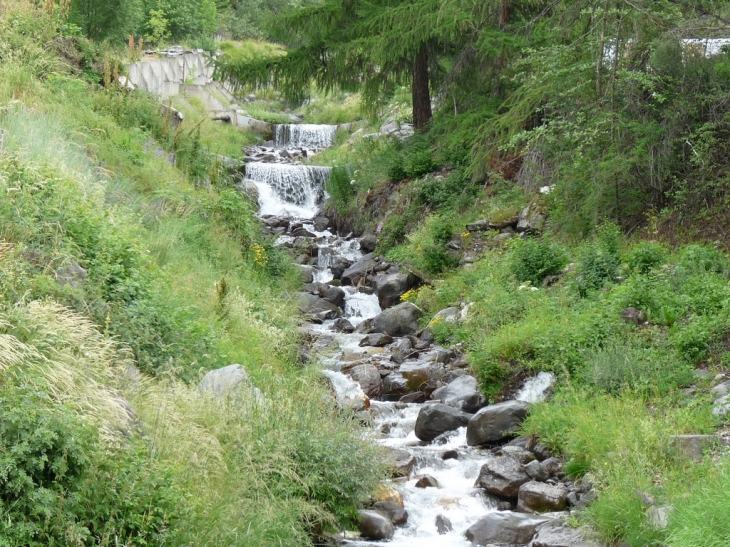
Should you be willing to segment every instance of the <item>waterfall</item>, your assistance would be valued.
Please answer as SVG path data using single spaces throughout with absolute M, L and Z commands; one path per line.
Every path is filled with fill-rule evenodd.
M 327 167 L 281 164 L 267 163 L 248 163 L 246 167 L 246 179 L 254 183 L 259 190 L 260 213 L 284 216 L 296 216 L 300 218 L 311 218 L 324 197 L 324 184 L 328 180 L 331 168 Z
M 274 140 L 275 146 L 285 148 L 298 147 L 314 149 L 318 150 L 332 146 L 337 130 L 336 125 L 292 124 L 275 125 L 274 134 Z

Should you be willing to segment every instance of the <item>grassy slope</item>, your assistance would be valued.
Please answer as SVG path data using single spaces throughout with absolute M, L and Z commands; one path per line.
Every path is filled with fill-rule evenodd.
M 373 449 L 361 442 L 355 425 L 339 416 L 319 374 L 295 363 L 295 315 L 287 295 L 299 282 L 287 262 L 259 234 L 252 207 L 230 187 L 207 151 L 232 153 L 248 137 L 212 129 L 207 121 L 197 134 L 194 117 L 179 129 L 168 128 L 153 99 L 102 89 L 71 76 L 54 52 L 55 30 L 26 4 L 0 15 L 7 61 L 0 68 L 0 125 L 5 131 L 5 147 L 0 158 L 0 365 L 0 401 L 19 411 L 0 413 L 5 480 L 0 487 L 3 522 L 0 544 L 108 545 L 121 536 L 130 545 L 307 545 L 313 531 L 347 518 L 380 475 Z M 266 404 L 219 404 L 200 395 L 193 387 L 204 371 L 233 363 L 243 364 L 266 398 Z M 137 413 L 139 435 L 122 437 L 119 430 L 129 430 L 118 396 L 128 399 Z M 85 279 L 59 283 L 78 264 L 88 272 Z M 41 477 L 34 470 L 46 460 L 54 471 Z M 128 379 L 127 368 L 133 363 L 146 374 Z

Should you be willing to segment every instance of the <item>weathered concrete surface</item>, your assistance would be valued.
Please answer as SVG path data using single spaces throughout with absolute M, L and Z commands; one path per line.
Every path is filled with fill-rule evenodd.
M 182 87 L 187 84 L 202 86 L 212 83 L 214 67 L 209 57 L 200 53 L 189 53 L 172 57 L 164 57 L 142 61 L 128 65 L 129 80 L 136 88 L 144 90 L 164 98 L 179 94 Z

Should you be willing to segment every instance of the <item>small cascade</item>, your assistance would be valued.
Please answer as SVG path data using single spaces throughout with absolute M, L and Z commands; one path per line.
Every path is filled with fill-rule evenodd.
M 275 125 L 274 132 L 274 145 L 281 148 L 294 148 L 298 147 L 310 149 L 319 150 L 332 146 L 337 130 L 337 126 L 333 125 L 293 124 L 285 124 L 281 125 Z
M 539 402 L 545 399 L 548 391 L 555 381 L 555 377 L 552 373 L 546 372 L 540 372 L 537 376 L 526 381 L 524 385 L 520 390 L 515 397 L 516 400 L 532 403 Z
M 254 183 L 259 191 L 260 214 L 304 218 L 312 218 L 324 198 L 324 185 L 330 176 L 330 167 L 267 163 L 254 163 L 246 164 L 246 179 Z

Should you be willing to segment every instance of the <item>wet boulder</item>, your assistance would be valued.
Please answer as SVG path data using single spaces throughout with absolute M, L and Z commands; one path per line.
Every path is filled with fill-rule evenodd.
M 373 254 L 373 252 L 365 255 L 360 259 L 349 267 L 342 273 L 341 278 L 344 285 L 356 285 L 369 274 L 373 273 L 380 264 Z
M 399 373 L 391 373 L 383 378 L 383 393 L 385 400 L 392 401 L 398 401 L 402 397 L 408 393 L 408 381 Z
M 434 391 L 431 397 L 435 400 L 440 400 L 445 404 L 470 413 L 475 413 L 483 407 L 487 405 L 487 400 L 480 392 L 476 378 L 468 375 L 464 375 L 457 378 L 446 385 Z
M 377 368 L 373 364 L 365 363 L 343 368 L 342 372 L 346 374 L 359 384 L 365 394 L 370 398 L 379 398 L 382 394 L 383 389 L 381 377 Z
M 361 251 L 365 253 L 371 253 L 375 250 L 377 242 L 376 236 L 372 234 L 367 234 L 360 239 L 359 243 Z
M 345 303 L 345 291 L 339 287 L 321 284 L 319 287 L 318 294 L 324 300 L 333 304 L 342 309 L 344 309 Z
M 396 503 L 389 501 L 381 501 L 373 504 L 372 509 L 382 514 L 391 521 L 394 526 L 402 526 L 408 523 L 408 515 L 407 511 Z
M 354 326 L 347 319 L 343 318 L 339 318 L 333 323 L 332 328 L 335 332 L 350 333 L 354 332 Z
M 406 379 L 408 391 L 425 391 L 429 393 L 433 392 L 439 385 L 444 375 L 444 369 L 443 365 L 434 362 L 412 361 L 406 361 L 399 367 L 398 372 Z
M 397 273 L 380 276 L 375 281 L 375 289 L 377 294 L 380 307 L 385 309 L 400 303 L 401 297 L 408 291 L 419 284 L 419 279 L 409 271 L 408 273 Z
M 407 476 L 415 465 L 416 461 L 414 456 L 409 452 L 405 450 L 395 449 L 390 449 L 386 454 L 386 462 L 390 468 L 392 475 L 396 477 L 399 476 Z
M 473 545 L 484 546 L 495 544 L 527 545 L 534 537 L 539 526 L 551 521 L 552 519 L 528 514 L 508 512 L 493 512 L 479 520 L 466 531 L 465 536 Z
M 440 486 L 437 480 L 433 477 L 429 475 L 424 475 L 419 478 L 415 484 L 415 488 L 439 488 Z
M 391 336 L 383 333 L 372 333 L 367 335 L 360 341 L 359 346 L 362 347 L 382 347 L 386 346 L 391 343 L 392 343 L 393 339 Z
M 352 264 L 351 262 L 346 259 L 342 257 L 338 257 L 329 267 L 334 279 L 336 280 L 340 280 L 343 274 Z
M 330 222 L 328 218 L 324 216 L 318 216 L 314 218 L 313 224 L 316 232 L 322 232 L 326 230 Z
M 539 513 L 565 510 L 567 503 L 568 489 L 563 485 L 554 485 L 541 482 L 531 481 L 521 485 L 518 494 L 518 499 L 517 510 L 523 512 L 534 512 Z
M 513 436 L 512 432 L 520 425 L 527 415 L 529 404 L 521 401 L 508 401 L 483 408 L 472 417 L 467 427 L 467 445 L 472 446 L 501 441 Z
M 363 510 L 358 511 L 360 519 L 358 528 L 362 537 L 366 539 L 377 540 L 384 540 L 391 539 L 394 533 L 394 529 L 393 525 L 389 519 L 377 511 Z
M 338 306 L 316 296 L 308 293 L 298 293 L 297 300 L 298 309 L 305 315 L 311 315 L 322 320 L 333 319 L 338 318 L 341 312 Z
M 505 498 L 514 499 L 518 497 L 518 493 L 520 488 L 523 484 L 528 482 L 530 478 L 524 470 L 522 465 L 514 459 L 508 456 L 499 456 L 490 459 L 483 465 L 475 484 L 475 487 L 483 488 L 489 493 Z
M 365 333 L 382 332 L 394 337 L 412 335 L 419 331 L 418 320 L 423 314 L 422 310 L 412 303 L 406 302 L 385 310 L 373 318 L 362 323 L 357 331 Z
M 423 441 L 431 441 L 439 435 L 446 432 L 455 430 L 466 425 L 470 419 L 471 415 L 450 406 L 442 404 L 421 406 L 415 425 L 415 433 L 418 438 Z
M 576 528 L 571 528 L 559 521 L 555 520 L 537 526 L 535 535 L 529 545 L 529 547 L 597 547 L 595 542 L 585 539 L 582 534 L 580 529 Z
M 446 517 L 442 515 L 438 515 L 435 520 L 435 524 L 439 535 L 443 535 L 453 530 L 453 525 L 451 521 Z

